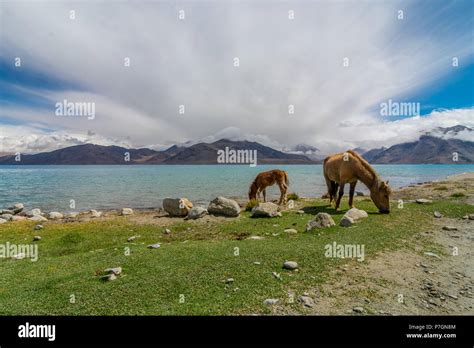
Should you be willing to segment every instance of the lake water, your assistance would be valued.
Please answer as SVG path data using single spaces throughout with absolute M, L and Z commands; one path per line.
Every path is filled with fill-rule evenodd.
M 156 207 L 161 206 L 162 199 L 168 197 L 186 197 L 197 203 L 205 203 L 219 195 L 230 197 L 246 197 L 250 184 L 258 172 L 276 168 L 284 169 L 289 173 L 290 183 L 289 192 L 295 192 L 304 197 L 315 197 L 327 192 L 322 172 L 322 165 L 259 165 L 253 168 L 245 165 L 92 165 L 1 165 L 0 170 L 0 209 L 20 201 L 30 209 L 36 207 L 46 210 L 72 211 L 81 211 L 93 208 L 98 209 L 129 207 L 135 208 Z M 374 167 L 384 180 L 390 180 L 390 185 L 395 188 L 415 183 L 441 179 L 454 174 L 474 171 L 474 165 L 375 165 Z M 276 197 L 280 191 L 275 186 L 267 190 L 269 197 Z M 358 183 L 357 191 L 368 192 L 363 183 Z M 75 209 L 68 208 L 72 198 L 76 203 Z

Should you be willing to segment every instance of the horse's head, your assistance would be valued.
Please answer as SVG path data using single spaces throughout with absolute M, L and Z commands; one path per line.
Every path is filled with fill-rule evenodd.
M 249 200 L 255 199 L 255 201 L 257 197 L 258 187 L 254 181 L 250 187 L 248 195 L 249 195 Z
M 384 182 L 382 181 L 376 186 L 371 190 L 371 198 L 372 200 L 379 210 L 380 213 L 389 213 L 390 211 L 390 205 L 389 198 L 391 193 L 391 189 L 388 185 L 388 181 Z

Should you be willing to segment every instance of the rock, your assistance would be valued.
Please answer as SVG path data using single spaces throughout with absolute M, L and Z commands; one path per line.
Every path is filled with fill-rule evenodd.
M 279 210 L 279 206 L 271 202 L 263 202 L 265 203 L 260 203 L 258 204 L 252 209 L 251 214 L 252 217 L 274 217 L 278 216 Z
M 217 215 L 221 215 L 231 217 L 235 217 L 239 216 L 240 212 L 240 207 L 236 201 L 220 196 L 212 200 L 209 205 L 207 211 L 208 209 L 209 214 Z
M 234 281 L 234 279 L 233 278 L 229 278 L 225 280 L 226 285 L 227 284 L 235 282 Z
M 279 302 L 279 300 L 278 299 L 274 299 L 270 298 L 265 300 L 262 302 L 266 305 L 273 305 Z
M 28 217 L 41 216 L 42 214 L 41 210 L 37 208 L 36 208 L 29 211 L 22 211 L 20 214 Z
M 344 215 L 340 222 L 340 226 L 344 227 L 348 227 L 354 224 L 355 222 L 352 218 L 345 215 Z
M 7 214 L 9 213 L 0 215 L 0 218 L 5 219 L 3 220 L 10 221 L 12 219 L 13 215 L 11 214 Z
M 446 225 L 448 226 L 445 226 L 441 229 L 448 231 L 454 231 L 458 230 L 457 227 Z
M 417 199 L 416 198 L 416 203 L 421 204 L 428 204 L 432 203 L 432 200 L 421 198 Z
M 443 215 L 439 212 L 437 211 L 436 210 L 433 214 L 435 218 L 441 218 L 442 216 Z
M 288 228 L 290 229 L 285 229 L 284 232 L 290 234 L 296 234 L 299 232 L 295 229 L 294 229 Z
M 163 201 L 163 208 L 170 216 L 177 217 L 183 217 L 187 216 L 189 211 L 193 206 L 193 204 L 186 198 L 165 198 Z
M 137 236 L 132 236 L 128 238 L 127 241 L 130 242 L 131 242 L 137 239 L 139 237 Z
M 14 211 L 10 209 L 3 209 L 2 211 L 1 209 L 1 214 L 5 214 L 14 215 Z
M 260 263 L 262 262 L 256 261 L 254 262 L 253 263 L 253 264 L 258 265 L 262 264 Z
M 474 220 L 474 214 L 469 214 L 468 216 L 469 220 Z
M 277 279 L 279 280 L 283 280 L 282 279 L 280 274 L 276 272 L 272 272 L 272 276 Z
M 358 307 L 354 307 L 353 310 L 353 312 L 359 313 L 363 313 L 364 312 L 364 308 L 359 306 Z
M 361 210 L 356 208 L 352 208 L 350 209 L 343 215 L 351 218 L 355 221 L 357 221 L 368 217 L 368 213 L 363 210 Z
M 33 241 L 39 241 L 43 238 L 40 236 L 34 236 L 33 239 Z
M 58 212 L 51 212 L 48 214 L 48 218 L 52 220 L 62 219 L 63 218 L 63 214 L 62 214 Z
M 16 216 L 12 216 L 11 221 L 21 221 L 26 220 L 26 217 L 22 216 L 14 215 Z
M 305 214 L 304 210 L 299 210 L 295 213 L 300 214 Z
M 39 224 L 35 226 L 34 229 L 35 230 L 40 230 L 44 228 L 43 225 Z
M 309 221 L 306 226 L 306 232 L 310 231 L 315 228 L 324 228 L 328 227 L 335 226 L 335 223 L 331 216 L 327 213 L 320 212 L 315 216 L 313 220 Z
M 262 240 L 265 238 L 261 236 L 251 236 L 246 239 L 255 240 Z
M 357 191 L 356 194 L 356 196 L 364 196 L 364 193 L 360 191 Z
M 424 254 L 428 256 L 438 258 L 436 259 L 441 259 L 438 255 L 432 252 L 425 252 Z
M 122 268 L 120 267 L 116 267 L 114 268 L 108 268 L 104 270 L 104 273 L 110 274 L 119 275 L 122 273 Z
M 298 299 L 298 301 L 304 305 L 306 307 L 312 307 L 314 306 L 314 302 L 312 298 L 308 296 L 300 296 Z
M 147 248 L 154 249 L 160 248 L 161 245 L 158 243 L 153 244 L 147 246 L 149 247 Z
M 171 230 L 167 228 L 164 230 L 165 235 L 166 234 L 171 234 Z
M 12 206 L 8 208 L 9 210 L 13 211 L 14 214 L 16 214 L 20 212 L 24 209 L 24 205 L 21 203 L 17 203 Z
M 92 218 L 97 218 L 101 217 L 102 213 L 102 212 L 92 209 L 89 213 L 90 213 Z
M 0 224 L 6 223 L 8 221 L 2 218 L 0 218 Z
M 202 217 L 208 214 L 208 210 L 202 207 L 196 206 L 189 210 L 187 217 L 187 219 L 197 219 Z
M 64 215 L 66 216 L 64 217 L 69 218 L 75 218 L 80 214 L 77 212 L 70 212 Z
M 121 214 L 122 216 L 127 215 L 132 215 L 134 213 L 132 209 L 130 208 L 124 208 L 121 210 Z
M 35 215 L 33 216 L 28 218 L 28 220 L 32 221 L 41 222 L 46 221 L 48 220 L 44 217 L 40 215 Z
M 109 273 L 111 274 L 108 274 L 100 278 L 104 281 L 113 281 L 117 279 L 116 275 L 113 273 Z
M 297 262 L 291 261 L 285 261 L 283 265 L 283 268 L 290 270 L 294 270 L 298 268 L 298 266 Z

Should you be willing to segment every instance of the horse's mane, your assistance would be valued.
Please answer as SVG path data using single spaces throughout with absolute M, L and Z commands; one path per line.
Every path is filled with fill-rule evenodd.
M 374 176 L 374 180 L 378 181 L 376 182 L 380 181 L 379 177 L 377 173 L 369 163 L 360 155 L 356 152 L 352 150 L 350 150 L 346 151 L 358 159 L 364 168 L 368 171 Z

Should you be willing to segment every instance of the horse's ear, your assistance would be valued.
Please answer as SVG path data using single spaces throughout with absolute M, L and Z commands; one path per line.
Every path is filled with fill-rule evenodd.
M 387 180 L 386 182 L 387 186 L 389 184 L 389 180 Z

